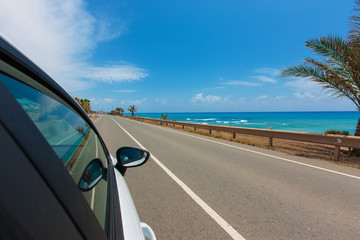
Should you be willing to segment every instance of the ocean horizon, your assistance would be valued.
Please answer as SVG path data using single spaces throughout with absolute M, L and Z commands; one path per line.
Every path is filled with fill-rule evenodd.
M 268 129 L 300 132 L 323 133 L 327 130 L 332 130 L 347 131 L 351 134 L 354 134 L 358 120 L 360 117 L 360 111 L 309 111 L 307 112 L 179 112 L 171 113 L 167 112 L 159 113 L 136 113 L 135 115 L 137 116 L 161 119 L 161 114 L 168 114 L 168 120 L 197 123 L 201 124 L 218 125 L 241 127 L 261 129 Z M 129 113 L 124 115 L 130 115 Z

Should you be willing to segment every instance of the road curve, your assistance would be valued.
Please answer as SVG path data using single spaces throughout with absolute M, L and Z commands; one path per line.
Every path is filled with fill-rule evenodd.
M 317 161 L 244 145 L 187 133 L 117 117 L 103 116 L 95 122 L 113 156 L 118 147 L 126 145 L 138 145 L 121 127 L 125 130 L 147 149 L 167 168 L 234 229 L 246 239 L 360 239 L 360 211 L 358 207 L 360 196 L 360 170 L 343 167 L 326 162 Z M 154 230 L 159 239 L 232 239 L 231 235 L 207 213 L 154 161 L 150 161 L 139 168 L 129 169 L 125 177 L 137 207 L 141 220 L 148 223 Z

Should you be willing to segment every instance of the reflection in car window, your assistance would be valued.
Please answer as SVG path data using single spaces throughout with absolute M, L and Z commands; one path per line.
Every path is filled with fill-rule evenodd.
M 95 158 L 101 159 L 105 167 L 107 167 L 106 156 L 98 138 L 96 134 L 83 118 L 81 117 L 70 108 L 56 100 L 35 89 L 0 73 L 0 78 L 40 131 L 55 152 L 77 184 L 84 170 L 90 161 Z M 98 219 L 100 224 L 105 228 L 106 208 L 107 184 L 105 180 L 101 180 L 90 192 L 82 192 Z

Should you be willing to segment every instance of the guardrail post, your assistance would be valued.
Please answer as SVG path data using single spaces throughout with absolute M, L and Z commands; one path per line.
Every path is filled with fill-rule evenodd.
M 339 161 L 340 153 L 340 146 L 335 146 L 334 160 L 337 161 Z
M 196 131 L 196 127 L 194 127 L 194 131 Z
M 269 137 L 269 147 L 273 147 L 273 138 L 271 137 Z
M 209 130 L 209 134 L 211 135 L 212 134 L 212 130 L 210 128 Z
M 182 129 L 186 128 L 185 127 L 185 125 L 182 125 Z
M 236 134 L 237 133 L 233 132 L 233 139 L 236 139 Z

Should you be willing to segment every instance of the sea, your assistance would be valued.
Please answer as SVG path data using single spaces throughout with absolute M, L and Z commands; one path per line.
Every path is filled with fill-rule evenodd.
M 135 115 L 137 116 L 161 119 L 161 114 L 168 114 L 168 120 L 188 122 L 204 124 L 219 125 L 241 127 L 263 129 L 267 129 L 316 133 L 323 133 L 327 130 L 332 130 L 347 131 L 351 134 L 354 134 L 358 120 L 360 117 L 360 111 L 330 111 L 328 112 L 204 112 L 198 113 L 194 112 L 184 113 L 136 113 Z

